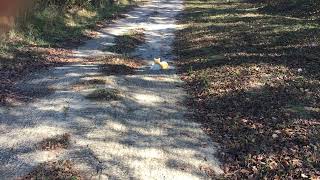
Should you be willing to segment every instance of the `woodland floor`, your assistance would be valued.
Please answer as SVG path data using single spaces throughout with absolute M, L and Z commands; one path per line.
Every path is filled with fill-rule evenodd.
M 186 8 L 180 17 L 180 23 L 188 27 L 177 32 L 175 47 L 175 52 L 179 57 L 180 67 L 183 78 L 187 83 L 188 92 L 193 95 L 189 102 L 189 107 L 195 110 L 195 119 L 202 123 L 205 131 L 210 134 L 213 140 L 221 145 L 220 157 L 224 165 L 225 177 L 233 179 L 261 178 L 272 179 L 319 179 L 320 173 L 320 150 L 320 90 L 320 75 L 319 71 L 320 65 L 320 29 L 319 20 L 313 20 L 301 17 L 286 16 L 285 13 L 269 12 L 263 7 L 267 5 L 242 2 L 231 2 L 211 0 L 206 1 L 186 0 L 184 4 Z M 291 13 L 296 16 L 301 13 Z

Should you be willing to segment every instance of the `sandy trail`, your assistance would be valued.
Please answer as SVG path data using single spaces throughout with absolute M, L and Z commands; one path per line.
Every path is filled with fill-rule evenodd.
M 29 76 L 16 86 L 22 90 L 33 94 L 47 91 L 52 88 L 56 90 L 50 94 L 45 94 L 34 102 L 14 107 L 0 107 L 0 169 L 1 179 L 11 179 L 25 174 L 38 164 L 45 161 L 61 159 L 69 159 L 75 162 L 77 167 L 89 178 L 96 179 L 167 179 L 209 179 L 207 172 L 211 171 L 218 174 L 222 172 L 214 155 L 216 147 L 201 129 L 199 124 L 186 119 L 188 111 L 183 105 L 186 94 L 181 87 L 181 82 L 173 69 L 163 72 L 151 72 L 148 67 L 144 67 L 134 75 L 118 75 L 108 76 L 100 73 L 97 65 L 87 65 L 82 63 L 53 68 L 48 71 L 42 71 Z M 74 56 L 79 57 L 85 57 L 105 55 L 111 53 L 102 51 L 106 45 L 111 45 L 115 35 L 120 35 L 134 28 L 145 28 L 147 42 L 139 47 L 131 55 L 139 57 L 151 63 L 154 57 L 159 57 L 170 62 L 175 58 L 171 52 L 171 45 L 174 38 L 174 32 L 178 27 L 175 23 L 175 17 L 183 8 L 181 0 L 166 1 L 162 0 L 157 0 L 138 7 L 127 14 L 127 18 L 121 19 L 101 30 L 99 36 L 76 50 Z M 98 88 L 115 88 L 120 90 L 124 97 L 121 101 L 101 102 L 91 101 L 85 98 L 85 95 L 96 88 L 77 91 L 71 88 L 73 84 L 85 79 L 91 79 L 98 76 L 108 82 L 106 85 L 99 85 Z M 45 138 L 64 133 L 71 133 L 71 147 L 65 150 L 41 151 L 36 149 L 35 145 Z M 96 175 L 96 167 L 102 168 L 102 174 Z

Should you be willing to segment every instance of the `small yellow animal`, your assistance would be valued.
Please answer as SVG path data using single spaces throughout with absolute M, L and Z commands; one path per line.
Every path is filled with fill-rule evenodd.
M 161 59 L 159 58 L 154 58 L 154 63 L 156 64 L 160 64 L 161 63 Z
M 156 64 L 160 65 L 161 69 L 169 69 L 169 65 L 166 61 L 162 61 L 162 63 L 160 58 L 155 58 L 154 60 L 154 64 Z
M 164 61 L 160 63 L 161 68 L 164 69 L 169 69 L 169 64 L 166 62 Z

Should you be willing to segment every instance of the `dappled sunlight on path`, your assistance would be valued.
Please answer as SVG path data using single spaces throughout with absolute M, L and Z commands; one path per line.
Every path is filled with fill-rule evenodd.
M 58 67 L 32 75 L 16 86 L 28 94 L 47 93 L 45 97 L 38 97 L 35 101 L 13 107 L 0 107 L 0 114 L 0 172 L 6 180 L 26 173 L 39 163 L 50 160 L 65 159 L 72 160 L 86 178 L 122 179 L 207 179 L 214 174 L 222 173 L 218 162 L 214 156 L 216 150 L 216 145 L 212 143 L 197 123 L 187 120 L 188 115 L 192 115 L 183 105 L 187 94 L 180 88 L 182 84 L 173 69 L 165 72 L 158 72 L 150 71 L 148 66 L 139 68 L 133 75 L 123 74 L 107 75 L 99 70 L 102 64 L 75 64 Z M 147 40 L 145 44 L 138 47 L 133 55 L 151 62 L 154 57 L 160 57 L 168 61 L 173 60 L 170 46 L 174 37 L 173 33 L 176 28 L 174 17 L 182 8 L 181 1 L 153 1 L 129 13 L 127 18 L 120 20 L 101 31 L 101 36 L 94 40 L 90 40 L 76 51 L 75 56 L 82 57 L 105 55 L 110 54 L 101 50 L 106 42 L 112 42 L 112 36 L 120 34 L 131 28 L 143 26 L 145 30 Z M 44 139 L 69 132 L 71 139 L 69 148 L 47 151 L 39 150 L 36 145 Z M 121 99 L 110 101 L 95 101 L 85 97 L 97 88 L 102 89 L 118 89 Z M 92 80 L 105 83 L 90 85 L 83 89 L 75 89 L 74 85 L 84 80 Z M 102 170 L 102 174 L 97 174 L 96 170 Z

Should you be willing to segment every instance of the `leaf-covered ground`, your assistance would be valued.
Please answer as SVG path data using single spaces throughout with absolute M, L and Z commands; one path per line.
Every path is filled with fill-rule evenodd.
M 38 149 L 43 150 L 53 150 L 62 148 L 67 149 L 70 144 L 70 134 L 64 133 L 66 134 L 56 136 L 52 138 L 49 138 L 45 139 L 38 144 Z
M 136 29 L 130 30 L 130 31 L 123 35 L 117 36 L 115 38 L 115 45 L 113 46 L 107 46 L 105 50 L 120 54 L 126 54 L 131 52 L 134 51 L 136 47 L 144 43 L 145 43 L 145 36 L 144 31 L 146 31 L 142 28 L 138 28 Z
M 320 26 L 317 20 L 286 16 L 281 13 L 268 13 L 262 4 L 257 4 L 241 2 L 229 2 L 210 0 L 206 1 L 186 0 L 184 13 L 180 16 L 180 23 L 186 27 L 178 32 L 174 50 L 179 57 L 180 69 L 183 74 L 183 78 L 188 84 L 187 88 L 193 98 L 187 102 L 195 111 L 194 118 L 202 122 L 204 130 L 211 135 L 213 140 L 221 145 L 221 151 L 219 155 L 224 164 L 225 178 L 236 179 L 251 178 L 284 179 L 299 179 L 304 178 L 315 179 L 320 178 L 320 63 Z
M 62 160 L 58 161 L 52 161 L 44 163 L 42 163 L 35 168 L 30 173 L 25 176 L 18 178 L 20 180 L 48 180 L 46 179 L 53 180 L 78 180 L 83 179 L 79 174 L 79 172 L 74 168 L 74 164 L 70 161 L 66 160 Z
M 75 59 L 67 58 L 71 51 L 66 49 L 58 48 L 52 48 L 30 47 L 25 47 L 14 50 L 10 56 L 0 56 L 0 105 L 5 104 L 10 104 L 16 101 L 22 101 L 28 98 L 16 91 L 15 87 L 15 83 L 20 79 L 27 75 L 28 73 L 33 72 L 40 69 L 45 69 L 51 66 L 57 65 L 74 61 Z

